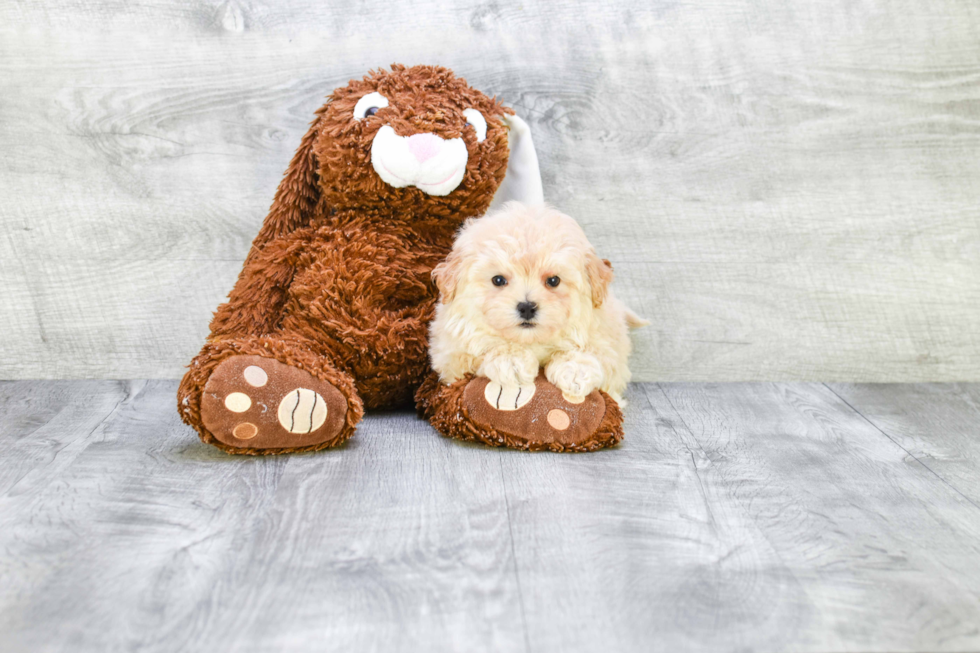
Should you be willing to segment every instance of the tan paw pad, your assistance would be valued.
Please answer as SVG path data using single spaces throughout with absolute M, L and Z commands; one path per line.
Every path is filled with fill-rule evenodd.
M 254 387 L 264 387 L 268 381 L 268 375 L 260 366 L 252 365 L 245 368 L 243 372 L 243 376 L 248 384 Z
M 306 388 L 298 388 L 285 396 L 279 404 L 277 415 L 281 426 L 291 433 L 310 433 L 318 429 L 325 422 L 327 415 L 327 405 L 321 394 Z
M 248 422 L 244 422 L 239 424 L 234 428 L 233 433 L 234 437 L 243 440 L 247 440 L 255 437 L 258 433 L 258 428 L 253 424 Z
M 505 411 L 513 411 L 521 408 L 531 401 L 536 391 L 536 386 L 532 384 L 528 385 L 504 387 L 493 381 L 487 383 L 484 393 L 485 398 L 488 404 L 498 410 Z
M 558 409 L 551 409 L 547 415 L 547 420 L 550 426 L 555 429 L 561 431 L 567 430 L 571 422 L 569 415 L 565 411 Z
M 251 398 L 246 394 L 239 392 L 232 392 L 225 397 L 224 404 L 227 409 L 236 413 L 241 413 L 245 412 L 251 407 L 252 403 Z

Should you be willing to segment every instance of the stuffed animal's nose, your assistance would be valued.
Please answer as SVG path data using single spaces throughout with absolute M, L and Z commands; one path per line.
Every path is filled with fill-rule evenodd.
M 517 307 L 517 311 L 521 318 L 525 320 L 530 320 L 535 317 L 538 307 L 536 303 L 526 301 L 518 304 Z
M 407 142 L 409 150 L 420 164 L 424 162 L 440 152 L 442 145 L 442 139 L 434 134 L 428 133 L 420 133 L 408 137 Z

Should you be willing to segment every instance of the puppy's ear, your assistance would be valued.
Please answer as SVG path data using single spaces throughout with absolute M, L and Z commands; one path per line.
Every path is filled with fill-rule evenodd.
M 432 271 L 431 275 L 440 293 L 440 299 L 441 303 L 446 304 L 450 303 L 455 297 L 457 287 L 463 272 L 463 257 L 453 249 L 444 261 L 438 264 Z
M 608 291 L 608 287 L 614 277 L 612 265 L 608 260 L 600 259 L 593 250 L 586 255 L 586 273 L 588 278 L 591 291 L 593 306 L 597 308 L 601 306 L 607 295 Z

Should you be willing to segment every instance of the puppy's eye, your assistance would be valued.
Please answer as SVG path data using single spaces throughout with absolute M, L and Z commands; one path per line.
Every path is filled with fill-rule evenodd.
M 463 114 L 467 121 L 467 125 L 473 127 L 476 133 L 477 141 L 481 142 L 485 140 L 487 129 L 487 125 L 485 119 L 479 111 L 471 108 L 464 111 Z
M 554 288 L 559 285 L 561 280 L 558 276 L 552 276 L 547 278 L 545 282 L 548 287 Z
M 374 92 L 361 97 L 356 104 L 354 109 L 353 116 L 355 120 L 361 120 L 369 116 L 373 116 L 380 109 L 389 106 L 388 100 L 379 93 Z
M 507 279 L 501 275 L 496 275 L 491 280 L 494 286 L 501 287 L 507 285 Z

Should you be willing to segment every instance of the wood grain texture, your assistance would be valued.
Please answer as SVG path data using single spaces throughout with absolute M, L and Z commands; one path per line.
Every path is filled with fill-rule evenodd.
M 654 325 L 635 334 L 637 380 L 809 379 L 863 381 L 980 380 L 980 185 L 976 184 L 980 126 L 980 8 L 969 2 L 746 0 L 701 5 L 667 0 L 589 3 L 460 1 L 381 5 L 299 1 L 192 0 L 139 2 L 55 0 L 43 3 L 9 2 L 0 6 L 0 230 L 0 294 L 5 304 L 0 377 L 176 377 L 201 344 L 211 312 L 231 287 L 284 168 L 322 97 L 351 77 L 392 62 L 445 64 L 517 109 L 535 131 L 548 199 L 580 220 L 601 253 L 616 264 L 618 293 Z
M 457 446 L 435 434 L 428 425 L 407 414 L 366 419 L 355 443 L 320 455 L 253 458 L 231 457 L 201 443 L 173 415 L 173 381 L 130 383 L 123 403 L 116 384 L 104 383 L 99 403 L 119 406 L 67 465 L 58 457 L 0 494 L 0 636 L 3 651 L 224 650 L 490 651 L 521 650 L 524 640 L 498 456 L 478 448 Z M 2 416 L 2 458 L 16 463 L 31 456 L 22 442 L 77 439 L 77 426 L 49 416 L 65 392 L 62 385 L 21 382 L 3 386 L 4 396 L 19 404 L 43 406 L 31 418 Z M 78 389 L 75 405 L 90 402 L 88 386 Z
M 980 385 L 826 387 L 819 384 L 644 384 L 631 386 L 624 444 L 592 454 L 562 455 L 493 450 L 445 439 L 407 412 L 369 416 L 346 448 L 309 455 L 234 458 L 203 444 L 173 414 L 174 381 L 17 381 L 0 384 L 0 641 L 4 653 L 47 651 L 522 651 L 802 651 L 806 652 L 967 651 L 980 649 L 980 507 L 956 488 L 980 457 L 980 443 L 962 429 L 974 416 Z M 957 449 L 960 477 L 936 468 L 894 434 L 904 434 L 923 452 Z M 837 393 L 864 405 L 880 428 L 853 410 Z M 928 419 L 902 410 L 910 400 L 927 409 Z
M 980 509 L 927 470 L 822 386 L 773 384 L 681 385 L 646 385 L 634 393 L 623 448 L 586 457 L 511 457 L 507 477 L 518 569 L 524 596 L 532 650 L 810 651 L 975 650 L 980 644 L 980 570 L 977 566 Z
M 980 388 L 974 384 L 918 384 L 914 385 L 874 384 L 834 384 L 827 387 L 904 450 L 912 458 L 948 483 L 976 505 L 980 505 L 980 456 Z

